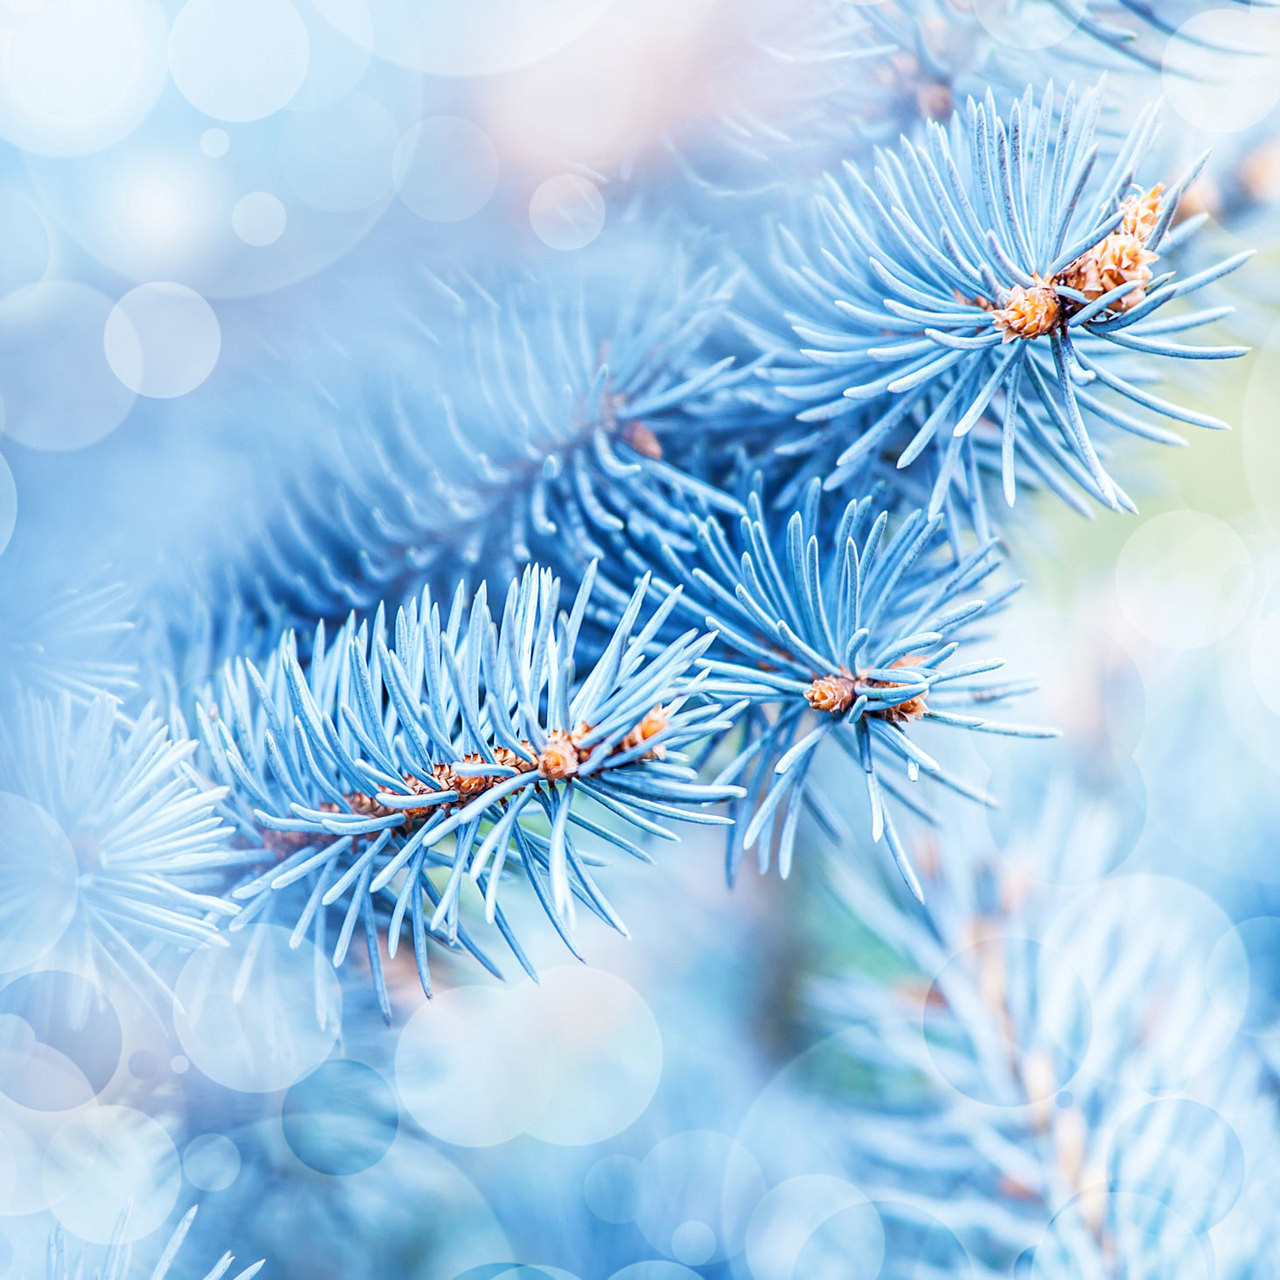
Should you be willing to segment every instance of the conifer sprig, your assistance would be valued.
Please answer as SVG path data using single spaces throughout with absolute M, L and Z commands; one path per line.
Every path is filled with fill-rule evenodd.
M 561 609 L 561 584 L 550 571 L 531 568 L 512 584 L 495 621 L 483 587 L 468 604 L 460 590 L 444 615 L 428 589 L 388 626 L 381 610 L 370 624 L 349 621 L 330 644 L 321 626 L 305 665 L 290 633 L 264 671 L 240 660 L 226 670 L 217 703 L 200 711 L 201 731 L 215 773 L 231 790 L 239 839 L 264 866 L 233 894 L 244 906 L 237 928 L 289 897 L 297 937 L 310 929 L 322 945 L 328 909 L 345 904 L 333 955 L 342 963 L 358 924 L 363 926 L 373 979 L 385 1003 L 376 935 L 383 928 L 394 956 L 403 930 L 411 934 L 422 983 L 429 990 L 428 940 L 468 949 L 492 967 L 463 920 L 467 896 L 485 925 L 495 926 L 523 966 L 531 967 L 503 912 L 501 898 L 516 869 L 571 950 L 575 900 L 615 928 L 623 927 L 588 868 L 596 860 L 578 846 L 585 833 L 609 849 L 644 858 L 643 849 L 617 828 L 672 839 L 664 820 L 724 823 L 706 807 L 739 794 L 731 784 L 699 784 L 684 749 L 728 727 L 733 711 L 710 698 L 698 663 L 713 639 L 695 630 L 657 642 L 677 597 L 646 613 L 647 581 L 639 584 L 600 655 L 583 663 L 579 639 L 596 575 L 590 569 L 567 611 Z
M 942 510 L 949 491 L 997 458 L 1004 498 L 1012 506 L 1021 474 L 1051 487 L 1078 506 L 1080 489 L 1112 508 L 1135 509 L 1101 461 L 1116 432 L 1175 445 L 1183 441 L 1148 415 L 1211 428 L 1226 426 L 1210 415 L 1176 405 L 1144 387 L 1150 373 L 1134 357 L 1214 360 L 1242 355 L 1243 348 L 1190 345 L 1177 338 L 1228 314 L 1225 308 L 1170 308 L 1244 263 L 1245 252 L 1185 278 L 1156 264 L 1179 235 L 1174 220 L 1195 168 L 1169 189 L 1137 185 L 1137 169 L 1155 134 L 1156 112 L 1144 112 L 1112 161 L 1104 162 L 1095 136 L 1101 94 L 1069 90 L 1059 106 L 1050 88 L 1038 104 L 1030 90 L 1001 118 L 990 95 L 957 114 L 949 131 L 931 123 L 922 141 L 879 152 L 873 174 L 851 167 L 819 197 L 813 233 L 807 239 L 780 228 L 773 263 L 785 294 L 779 301 L 796 335 L 793 350 L 775 349 L 777 395 L 806 423 L 827 424 L 806 437 L 821 460 L 834 437 L 841 446 L 824 477 L 831 486 L 844 483 L 871 454 L 890 454 L 900 469 L 932 455 L 931 515 Z M 981 535 L 989 527 L 979 485 L 969 482 L 966 501 Z
M 666 570 L 686 588 L 683 609 L 717 634 L 705 663 L 715 697 L 748 701 L 738 750 L 718 780 L 746 785 L 729 838 L 730 874 L 746 849 L 757 848 L 763 870 L 776 843 L 779 867 L 786 875 L 803 810 L 832 821 L 816 762 L 825 744 L 840 748 L 844 774 L 861 779 L 869 800 L 872 841 L 884 839 L 913 892 L 921 891 L 892 816 L 892 804 L 920 809 L 914 786 L 923 775 L 981 801 L 984 793 L 957 779 L 916 741 L 913 729 L 922 723 L 1035 738 L 1052 732 L 988 720 L 978 712 L 1031 686 L 985 678 L 1002 666 L 1000 660 L 955 659 L 977 623 L 1001 607 L 1018 584 L 977 592 L 999 566 L 994 544 L 984 544 L 956 560 L 951 552 L 941 520 L 917 511 L 892 523 L 876 497 L 856 500 L 834 514 L 824 508 L 816 481 L 798 511 L 784 522 L 767 518 L 758 492 L 734 532 L 710 517 L 700 525 L 697 560 L 666 556 Z

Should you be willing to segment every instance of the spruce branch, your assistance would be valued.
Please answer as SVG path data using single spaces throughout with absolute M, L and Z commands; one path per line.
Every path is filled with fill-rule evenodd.
M 1018 584 L 978 592 L 999 566 L 994 543 L 986 543 L 957 558 L 952 553 L 941 520 L 917 511 L 891 523 L 876 494 L 840 507 L 823 503 L 815 480 L 799 509 L 786 522 L 768 517 L 757 491 L 734 532 L 709 517 L 699 525 L 698 556 L 690 562 L 668 552 L 662 567 L 685 590 L 680 609 L 716 633 L 704 663 L 714 697 L 745 700 L 749 710 L 737 729 L 737 750 L 717 781 L 744 784 L 747 794 L 734 805 L 735 824 L 729 833 L 728 866 L 732 877 L 744 851 L 756 847 L 764 871 L 776 847 L 779 869 L 787 875 L 802 811 L 812 811 L 847 842 L 849 838 L 824 793 L 829 784 L 814 767 L 824 746 L 839 748 L 843 776 L 862 780 L 869 802 L 872 841 L 885 843 L 914 894 L 921 892 L 893 818 L 892 806 L 921 809 L 914 787 L 922 775 L 982 802 L 987 797 L 943 768 L 913 737 L 917 722 L 1027 737 L 1053 736 L 1051 731 L 988 720 L 978 712 L 1031 686 L 985 679 L 1003 663 L 982 659 L 955 660 L 979 623 L 1003 606 Z
M 581 634 L 596 575 L 589 569 L 568 610 L 561 610 L 561 584 L 549 570 L 531 568 L 512 584 L 495 621 L 483 586 L 469 603 L 460 589 L 445 614 L 428 589 L 388 626 L 381 609 L 371 624 L 350 619 L 330 644 L 321 625 L 305 666 L 290 632 L 262 673 L 251 662 L 235 661 L 224 674 L 217 702 L 200 709 L 200 729 L 212 770 L 232 792 L 227 816 L 259 872 L 232 894 L 244 906 L 232 928 L 280 909 L 291 914 L 298 937 L 310 930 L 323 947 L 329 909 L 345 903 L 333 956 L 340 965 L 360 924 L 375 985 L 388 1010 L 377 943 L 380 927 L 394 957 L 403 931 L 410 932 L 422 984 L 429 992 L 428 941 L 468 951 L 494 969 L 464 921 L 463 903 L 469 896 L 482 925 L 496 928 L 522 966 L 533 971 L 502 910 L 501 896 L 516 867 L 571 952 L 575 901 L 616 929 L 624 928 L 588 869 L 597 859 L 578 847 L 581 833 L 618 852 L 646 859 L 643 849 L 617 828 L 673 840 L 664 820 L 725 823 L 706 807 L 739 794 L 733 785 L 699 783 L 685 749 L 728 726 L 735 711 L 711 698 L 697 664 L 713 639 L 694 630 L 656 643 L 677 597 L 646 613 L 647 581 L 637 587 L 602 652 L 584 661 Z
M 1156 112 L 1144 112 L 1116 154 L 1103 163 L 1095 131 L 1102 95 L 1071 88 L 1059 107 L 1050 88 L 1038 104 L 1030 89 L 1002 118 L 991 94 L 956 117 L 949 131 L 931 124 L 923 141 L 879 152 L 871 175 L 847 165 L 843 183 L 831 178 L 814 208 L 808 237 L 778 228 L 771 265 L 781 290 L 774 305 L 791 326 L 791 343 L 774 340 L 776 406 L 813 425 L 790 450 L 808 450 L 829 487 L 845 483 L 869 455 L 887 452 L 901 469 L 929 457 L 932 515 L 944 510 L 951 489 L 963 485 L 966 511 L 982 537 L 990 525 L 977 473 L 996 470 L 1009 505 L 1027 474 L 1079 507 L 1081 491 L 1112 508 L 1135 510 L 1102 462 L 1117 433 L 1174 445 L 1183 442 L 1149 415 L 1214 429 L 1226 427 L 1219 419 L 1163 399 L 1145 387 L 1153 358 L 1215 360 L 1243 355 L 1243 348 L 1190 345 L 1179 336 L 1222 318 L 1228 309 L 1171 307 L 1245 263 L 1245 252 L 1184 278 L 1175 270 L 1156 270 L 1162 256 L 1195 224 L 1177 228 L 1174 217 L 1197 168 L 1169 188 L 1138 186 L 1135 176 L 1156 132 Z

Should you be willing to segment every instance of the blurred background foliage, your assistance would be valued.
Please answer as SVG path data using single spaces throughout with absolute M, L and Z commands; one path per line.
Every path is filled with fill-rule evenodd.
M 923 917 L 860 848 L 852 861 L 806 829 L 791 877 L 723 879 L 721 834 L 690 827 L 661 865 L 614 868 L 610 895 L 624 920 L 649 926 L 634 944 L 588 918 L 577 936 L 587 967 L 532 930 L 540 989 L 516 972 L 507 988 L 446 953 L 426 1004 L 405 948 L 386 966 L 394 1017 L 386 1028 L 361 971 L 321 977 L 331 1017 L 318 1019 L 312 959 L 267 936 L 274 973 L 212 1037 L 165 1018 L 108 964 L 3 965 L 0 1032 L 0 1275 L 41 1276 L 51 1230 L 65 1236 L 49 1272 L 82 1256 L 108 1280 L 147 1276 L 188 1206 L 200 1203 L 168 1280 L 204 1278 L 226 1250 L 270 1276 L 437 1280 L 809 1280 L 865 1275 L 1272 1275 L 1280 1019 L 1280 675 L 1280 461 L 1275 19 L 1258 6 L 1171 5 L 1172 40 L 1135 5 L 557 1 L 532 8 L 487 0 L 470 17 L 383 0 L 0 0 L 0 635 L 5 726 L 17 723 L 10 685 L 121 690 L 131 664 L 142 701 L 182 708 L 225 644 L 234 595 L 279 514 L 316 476 L 360 478 L 363 418 L 403 409 L 446 473 L 461 447 L 441 426 L 439 371 L 495 281 L 544 276 L 622 293 L 653 282 L 708 232 L 741 248 L 826 170 L 917 123 L 926 87 L 955 94 L 1109 72 L 1117 116 L 1165 90 L 1169 164 L 1215 147 L 1202 195 L 1214 249 L 1260 248 L 1247 272 L 1215 287 L 1238 311 L 1216 329 L 1257 349 L 1239 361 L 1163 371 L 1178 400 L 1233 423 L 1232 434 L 1197 433 L 1188 449 L 1122 453 L 1120 472 L 1142 515 L 1083 517 L 1048 501 L 1011 523 L 1008 549 L 1028 588 L 994 634 L 1014 674 L 1042 680 L 1022 718 L 1062 726 L 1063 744 L 962 746 L 978 778 L 1000 779 L 1004 808 L 988 816 L 944 808 L 938 831 L 911 837 L 928 889 Z M 1080 1043 L 1032 998 L 1019 1007 L 987 962 L 1012 937 L 1055 949 L 1054 982 L 1078 974 L 1093 1029 Z M 963 1007 L 967 982 L 999 1014 L 989 1042 L 956 1049 L 941 1011 Z M 1004 1058 L 1026 1065 L 1047 1044 L 1063 1053 L 1043 1087 L 1005 1095 Z M 903 23 L 909 32 L 961 31 L 942 46 L 957 65 L 884 47 Z M 1143 61 L 1116 52 L 1079 19 L 1095 10 L 1138 31 Z M 1249 72 L 1195 41 L 1209 32 L 1261 48 Z M 882 68 L 907 55 L 929 70 L 903 102 Z M 176 618 L 191 666 L 156 677 Z M 30 813 L 9 808 L 4 884 Z M 829 777 L 830 795 L 864 823 L 844 778 Z M 233 981 L 238 951 L 201 979 Z M 1200 1111 L 1149 1113 L 1174 1100 Z

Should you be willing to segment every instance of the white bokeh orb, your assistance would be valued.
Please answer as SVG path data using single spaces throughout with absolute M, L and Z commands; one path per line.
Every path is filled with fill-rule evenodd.
M 66 1122 L 67 1116 L 64 1112 L 34 1110 L 18 1104 L 0 1091 L 0 1215 L 17 1216 L 44 1211 L 48 1206 L 41 1170 L 44 1153 L 49 1147 L 53 1136 Z
M 200 1190 L 214 1192 L 225 1190 L 234 1182 L 240 1171 L 241 1159 L 238 1147 L 225 1134 L 206 1133 L 198 1136 L 186 1144 L 182 1152 L 182 1168 L 187 1181 Z
M 534 191 L 529 203 L 529 220 L 535 235 L 549 247 L 562 251 L 570 251 L 586 247 L 598 237 L 604 226 L 606 213 L 604 201 L 597 186 L 586 178 L 576 174 L 558 174 L 544 181 Z
M 1192 14 L 1165 48 L 1162 83 L 1165 100 L 1183 123 L 1211 135 L 1240 133 L 1261 123 L 1280 102 L 1280 23 L 1260 6 L 1218 6 Z
M 84 285 L 62 281 L 45 281 L 13 292 L 0 301 L 0 347 L 6 355 L 0 374 L 0 399 L 4 406 L 4 434 L 31 448 L 54 452 L 75 450 L 96 443 L 119 425 L 134 403 L 135 395 L 116 378 L 106 358 L 102 337 L 113 304 L 105 295 Z
M 196 291 L 173 282 L 155 282 L 141 285 L 124 295 L 112 310 L 104 329 L 104 347 L 109 364 L 122 383 L 137 393 L 152 398 L 172 398 L 186 394 L 203 383 L 217 363 L 221 345 L 221 330 L 213 309 Z
M 361 0 L 348 4 L 349 24 L 354 37 L 342 31 L 322 15 L 313 0 L 295 0 L 308 30 L 310 53 L 306 74 L 300 87 L 288 104 L 288 110 L 313 110 L 334 104 L 353 91 L 369 71 L 372 53 L 372 22 Z
M 168 1133 L 157 1121 L 139 1111 L 124 1106 L 91 1106 L 74 1114 L 53 1136 L 45 1152 L 41 1172 L 45 1195 L 53 1213 L 65 1229 L 84 1240 L 104 1245 L 114 1238 L 130 1243 L 148 1235 L 161 1225 L 175 1205 L 181 1186 L 180 1161 Z
M 286 106 L 303 85 L 309 64 L 310 46 L 307 28 L 296 8 L 286 0 L 188 0 L 173 20 L 168 48 L 169 66 L 175 85 L 191 104 L 213 118 L 233 122 L 247 122 L 263 118 Z
M 276 242 L 284 232 L 287 224 L 287 213 L 284 206 L 277 196 L 268 192 L 254 191 L 240 198 L 233 207 L 231 219 L 233 229 L 238 238 L 246 244 L 255 247 L 265 247 Z
M 722 1260 L 740 1251 L 748 1221 L 766 1191 L 763 1175 L 752 1153 L 728 1135 L 711 1131 L 688 1131 L 672 1135 L 652 1148 L 637 1170 L 636 1222 L 646 1239 L 660 1252 L 687 1265 L 701 1265 Z
M 462 221 L 480 211 L 486 205 L 496 189 L 499 175 L 499 155 L 484 129 L 462 117 L 441 115 L 422 120 L 405 132 L 394 151 L 392 170 L 395 187 L 403 203 L 425 221 L 445 223 Z
M 768 1190 L 750 1217 L 745 1238 L 745 1256 L 753 1280 L 794 1280 L 797 1263 L 815 1232 L 827 1221 L 854 1208 L 861 1208 L 864 1228 L 857 1238 L 857 1252 L 848 1258 L 850 1274 L 876 1276 L 884 1259 L 885 1246 L 883 1224 L 867 1196 L 846 1180 L 826 1173 L 793 1177 Z
M 1249 1005 L 1249 963 L 1240 937 L 1223 908 L 1206 893 L 1178 879 L 1144 872 L 1114 875 L 1064 897 L 1042 933 L 1049 954 L 1059 955 L 1087 992 L 1092 1014 L 1092 1035 L 1080 1069 L 1085 1078 L 1100 1077 L 1156 1092 L 1177 1088 L 1215 1061 L 1245 1022 Z M 1133 1006 L 1133 986 L 1116 982 L 1116 958 L 1141 938 L 1145 944 L 1128 966 L 1142 965 L 1141 996 L 1147 1013 Z
M 24 151 L 53 156 L 77 156 L 97 151 L 127 136 L 143 121 L 157 101 L 166 81 L 165 44 L 167 29 L 164 12 L 156 0 L 45 0 L 12 27 L 0 27 L 0 136 Z
M 1115 582 L 1121 608 L 1127 621 L 1143 639 L 1171 650 L 1190 650 L 1212 644 L 1230 634 L 1242 621 L 1249 605 L 1254 575 L 1250 552 L 1240 536 L 1222 520 L 1202 512 L 1185 510 L 1163 513 L 1144 522 L 1127 538 L 1115 567 Z
M 210 128 L 201 133 L 200 146 L 203 153 L 210 158 L 216 159 L 225 156 L 230 148 L 230 139 L 226 131 L 219 128 Z
M 341 991 L 330 961 L 306 938 L 292 948 L 288 929 L 260 922 L 230 936 L 233 946 L 209 946 L 193 953 L 182 966 L 175 987 L 175 1028 L 186 1057 L 205 1075 L 221 1085 L 246 1092 L 271 1092 L 291 1085 L 329 1056 L 340 1029 Z
M 492 1147 L 517 1137 L 545 1110 L 551 1084 L 544 1062 L 527 1054 L 527 1045 L 537 1036 L 530 1004 L 515 998 L 511 989 L 467 984 L 440 993 L 414 1013 L 400 1035 L 395 1054 L 396 1083 L 402 1104 L 422 1127 L 442 1141 L 465 1147 Z
M 530 1047 L 547 1065 L 551 1088 L 542 1112 L 526 1129 L 534 1136 L 559 1145 L 584 1146 L 602 1142 L 625 1130 L 646 1110 L 656 1091 L 662 1074 L 663 1046 L 658 1022 L 642 997 L 625 980 L 604 971 L 580 966 L 561 966 L 542 971 L 539 985 L 523 984 L 512 995 L 532 1001 L 533 1024 L 539 1032 L 540 1044 Z

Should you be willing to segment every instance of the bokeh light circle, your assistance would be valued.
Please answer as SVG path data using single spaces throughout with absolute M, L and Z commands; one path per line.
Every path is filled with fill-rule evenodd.
M 165 51 L 166 19 L 157 0 L 45 0 L 11 30 L 0 29 L 0 136 L 25 152 L 56 156 L 75 156 L 97 151 L 127 136 L 142 122 L 158 100 L 166 80 Z
M 740 1251 L 749 1218 L 765 1192 L 764 1177 L 753 1155 L 732 1137 L 711 1131 L 689 1131 L 676 1134 L 655 1146 L 643 1160 L 637 1173 L 636 1222 L 649 1243 L 662 1253 L 687 1263 L 693 1261 L 686 1251 L 695 1245 L 698 1250 L 696 1265 L 722 1260 Z
M 229 266 L 217 237 L 221 231 L 231 243 L 231 231 L 221 225 L 230 204 L 227 166 L 215 165 L 192 147 L 186 130 L 182 149 L 160 129 L 161 139 L 149 146 L 141 140 L 122 156 L 111 153 L 70 166 L 28 159 L 27 167 L 42 201 L 62 228 L 101 263 L 136 283 L 154 280 L 178 280 L 207 293 L 206 283 Z
M 397 1082 L 404 1105 L 426 1129 L 446 1141 L 465 1146 L 491 1146 L 524 1133 L 559 1145 L 588 1145 L 607 1140 L 631 1124 L 647 1108 L 661 1078 L 662 1044 L 656 1021 L 642 998 L 622 978 L 578 965 L 544 969 L 539 984 L 524 983 L 513 989 L 466 985 L 444 993 L 415 1013 L 401 1036 L 396 1055 Z
M 1094 1032 L 1083 1070 L 1092 1075 L 1155 1091 L 1177 1088 L 1216 1059 L 1240 1027 L 1248 1006 L 1248 963 L 1241 940 L 1223 909 L 1205 893 L 1180 880 L 1144 872 L 1114 876 L 1065 897 L 1043 932 L 1044 944 L 1061 955 L 1083 982 L 1092 1005 Z M 1141 983 L 1118 981 L 1117 958 L 1124 954 L 1130 975 L 1140 963 Z
M 1003 855 L 1003 882 L 1010 883 L 1014 869 L 1038 882 L 1060 885 L 1080 884 L 1101 879 L 1122 865 L 1135 848 L 1146 826 L 1148 805 L 1143 776 L 1130 755 L 1097 733 L 1077 738 L 1066 736 L 1038 745 L 1036 752 L 998 751 L 987 788 L 1003 802 L 986 813 L 989 832 Z
M 529 220 L 535 235 L 549 247 L 563 251 L 570 251 L 586 247 L 598 237 L 604 226 L 606 213 L 604 201 L 596 185 L 584 177 L 574 174 L 560 174 L 547 179 L 536 188 L 529 202 Z
M 1236 1206 L 1245 1184 L 1245 1156 L 1239 1136 L 1230 1123 L 1215 1109 L 1191 1098 L 1165 1098 L 1150 1102 L 1124 1118 L 1111 1138 L 1106 1162 L 1109 1189 L 1135 1192 L 1166 1205 L 1198 1231 L 1206 1231 L 1217 1224 Z
M 108 152 L 71 166 L 30 156 L 26 167 L 41 201 L 58 228 L 86 252 L 130 282 L 177 281 L 196 290 L 207 299 L 265 295 L 312 276 L 341 257 L 366 236 L 382 214 L 389 193 L 376 204 L 347 214 L 316 209 L 295 195 L 289 185 L 280 145 L 297 128 L 290 112 L 263 124 L 234 130 L 228 158 L 212 160 L 198 147 L 199 129 L 180 106 L 175 115 L 161 114 L 121 153 Z M 412 119 L 419 112 L 418 96 L 405 87 L 387 91 L 385 105 L 398 121 Z M 333 174 L 316 180 L 333 188 L 366 172 L 345 143 Z
M 53 1135 L 66 1122 L 67 1112 L 33 1111 L 19 1105 L 0 1093 L 0 1214 L 11 1217 L 42 1212 L 48 1208 L 41 1172 L 43 1158 Z
M 46 281 L 12 292 L 0 301 L 0 347 L 6 354 L 0 377 L 0 399 L 4 404 L 4 433 L 32 449 L 66 452 L 91 445 L 106 436 L 122 421 L 134 403 L 135 395 L 114 376 L 103 349 L 103 332 L 113 305 L 105 295 L 84 285 L 58 281 Z
M 1031 939 L 993 935 L 954 955 L 934 977 L 924 1008 L 925 1043 L 940 1078 L 965 1095 L 985 1105 L 1015 1107 L 1042 1102 L 1060 1090 L 1077 1074 L 1092 1040 L 1092 1015 L 1089 991 L 1065 956 Z M 996 1076 L 987 1069 L 996 1045 L 1002 1061 L 1024 1060 L 1035 1067 L 1014 1075 Z
M 41 957 L 58 941 L 75 915 L 78 897 L 78 866 L 74 849 L 60 825 L 42 807 L 15 793 L 0 792 L 0 974 L 22 969 Z M 16 488 L 11 471 L 0 455 L 0 552 L 5 547 L 13 530 L 17 500 Z
M 543 970 L 538 986 L 524 985 L 513 997 L 531 1001 L 530 1014 L 538 1028 L 551 1087 L 543 1110 L 526 1128 L 533 1136 L 562 1145 L 589 1145 L 607 1140 L 629 1126 L 647 1108 L 660 1082 L 663 1058 L 662 1038 L 656 1019 L 641 996 L 621 978 L 601 970 L 578 966 L 560 966 Z
M 182 1152 L 182 1168 L 187 1181 L 199 1189 L 208 1192 L 219 1192 L 232 1185 L 240 1171 L 241 1161 L 239 1150 L 231 1139 L 221 1133 L 206 1133 L 198 1136 L 186 1144 Z
M 230 139 L 226 131 L 219 128 L 209 128 L 202 133 L 200 143 L 201 150 L 207 157 L 216 159 L 221 158 L 227 154 L 230 148 Z
M 497 187 L 499 175 L 499 157 L 486 132 L 467 118 L 439 115 L 421 121 L 407 130 L 396 145 L 391 166 L 395 188 L 405 205 L 424 220 L 441 223 L 459 222 L 479 212 L 489 201 Z
M 1165 513 L 1144 522 L 1131 534 L 1121 550 L 1114 573 L 1121 607 L 1129 624 L 1144 639 L 1174 651 L 1201 648 L 1227 636 L 1241 623 L 1248 607 L 1254 578 L 1251 556 L 1242 539 L 1229 525 L 1209 514 L 1186 510 Z
M 867 1070 L 870 1089 L 889 1106 L 914 1103 L 919 1098 L 919 1072 L 912 1072 L 910 1080 L 874 1065 L 885 1055 L 919 1062 L 924 1056 L 922 1022 L 917 1009 L 905 1009 L 892 1018 L 873 1019 L 822 1038 L 789 1059 L 760 1090 L 744 1116 L 735 1136 L 759 1162 L 770 1186 L 820 1171 L 842 1173 L 846 1160 L 845 1138 L 829 1121 L 829 1108 L 821 1096 L 825 1082 L 845 1077 L 853 1063 L 857 1071 Z
M 306 25 L 289 0 L 189 0 L 174 18 L 169 39 L 169 66 L 175 84 L 189 103 L 213 118 L 233 122 L 260 120 L 285 106 L 302 86 L 307 72 L 310 49 Z
M 231 216 L 232 227 L 237 237 L 246 244 L 255 247 L 264 247 L 275 243 L 284 232 L 287 224 L 287 213 L 283 204 L 278 197 L 269 192 L 255 191 L 242 196 L 234 205 Z
M 326 1062 L 290 1088 L 283 1102 L 282 1125 L 286 1141 L 298 1159 L 316 1171 L 331 1175 L 350 1175 L 372 1167 L 386 1154 L 395 1138 L 398 1126 L 397 1103 L 390 1086 L 377 1071 L 362 1063 L 344 1058 Z
M 1280 102 L 1280 29 L 1273 17 L 1258 9 L 1222 6 L 1197 12 L 1181 25 L 1166 49 L 1161 83 L 1166 102 L 1185 124 L 1210 134 L 1240 133 L 1262 122 Z
M 123 1035 L 119 1017 L 111 1002 L 97 986 L 77 974 L 58 970 L 37 970 L 15 978 L 0 989 L 0 1092 L 23 1107 L 39 1111 L 67 1111 L 90 1102 L 106 1088 L 121 1062 Z
M 296 949 L 290 946 L 289 930 L 260 922 L 230 936 L 234 945 L 202 947 L 186 960 L 175 984 L 175 1027 L 183 1050 L 197 1068 L 215 1082 L 247 1092 L 267 1092 L 288 1087 L 326 1058 L 336 1040 L 340 1026 L 341 990 L 329 960 L 304 938 Z
M 1085 1191 L 1056 1213 L 1042 1237 L 1016 1272 L 1021 1280 L 1060 1280 L 1066 1276 L 1105 1275 L 1111 1258 L 1141 1261 L 1133 1273 L 1151 1276 L 1176 1276 L 1180 1280 L 1211 1280 L 1215 1272 L 1210 1246 L 1175 1211 L 1157 1199 L 1129 1191 L 1112 1191 L 1099 1187 Z M 1103 1234 L 1107 1241 L 1105 1256 L 1096 1241 Z
M 55 1133 L 43 1158 L 42 1181 L 51 1210 L 66 1230 L 85 1240 L 101 1244 L 111 1241 L 118 1230 L 122 1241 L 136 1241 L 156 1230 L 174 1207 L 181 1187 L 178 1153 L 164 1128 L 155 1120 L 131 1107 L 97 1106 L 76 1113 Z
M 670 1252 L 678 1261 L 692 1265 L 701 1265 L 708 1262 L 714 1257 L 717 1246 L 717 1238 L 715 1230 L 705 1222 L 695 1219 L 690 1219 L 678 1225 L 671 1233 Z
M 840 1234 L 844 1239 L 845 1274 L 871 1277 L 877 1274 L 884 1258 L 884 1232 L 878 1214 L 863 1193 L 845 1179 L 829 1175 L 815 1174 L 793 1177 L 770 1189 L 752 1212 L 745 1238 L 745 1258 L 753 1280 L 792 1280 L 802 1274 L 796 1267 L 811 1238 L 828 1220 L 853 1211 L 841 1224 Z
M 221 347 L 221 330 L 214 310 L 197 292 L 183 285 L 165 282 L 144 283 L 123 296 L 111 311 L 104 330 L 104 349 L 110 366 L 122 383 L 137 393 L 152 398 L 172 398 L 186 394 L 204 382 L 217 363 Z
M 278 1116 L 259 1111 L 260 1118 L 235 1132 L 246 1159 L 239 1185 L 200 1212 L 207 1233 L 214 1226 L 230 1247 L 232 1234 L 237 1242 L 238 1264 L 264 1255 L 286 1264 L 290 1274 L 306 1280 L 354 1280 L 358 1276 L 407 1280 L 490 1280 L 513 1264 L 516 1253 L 487 1200 L 460 1167 L 445 1157 L 412 1126 L 403 1126 L 385 1157 L 372 1167 L 339 1179 L 307 1171 L 284 1147 Z M 269 1280 L 270 1261 L 258 1280 Z M 366 1005 L 363 1011 L 380 1016 Z M 209 1261 L 198 1255 L 201 1267 Z
M 843 1280 L 842 1259 L 875 1248 L 877 1237 L 867 1212 L 874 1209 L 882 1226 L 885 1264 L 879 1272 L 859 1271 L 858 1275 L 885 1277 L 946 1276 L 950 1280 L 966 1280 L 976 1274 L 973 1261 L 954 1231 L 940 1219 L 914 1203 L 878 1199 L 865 1206 L 849 1208 L 825 1220 L 810 1238 L 796 1265 L 795 1276 L 813 1280 Z
M 446 1142 L 465 1147 L 486 1147 L 501 1144 L 521 1134 L 544 1109 L 552 1085 L 541 1063 L 528 1057 L 527 1046 L 535 1034 L 530 1008 L 508 989 L 467 984 L 440 993 L 413 1013 L 400 1035 L 395 1054 L 396 1083 L 402 1104 L 424 1129 Z
M 805 1239 L 793 1265 L 792 1276 L 803 1276 L 808 1280 L 840 1280 L 850 1275 L 873 1277 L 879 1274 L 877 1255 L 883 1256 L 885 1248 L 884 1228 L 876 1207 L 869 1202 L 842 1209 L 823 1218 Z M 893 1275 L 910 1273 L 896 1268 L 899 1261 L 895 1256 Z

